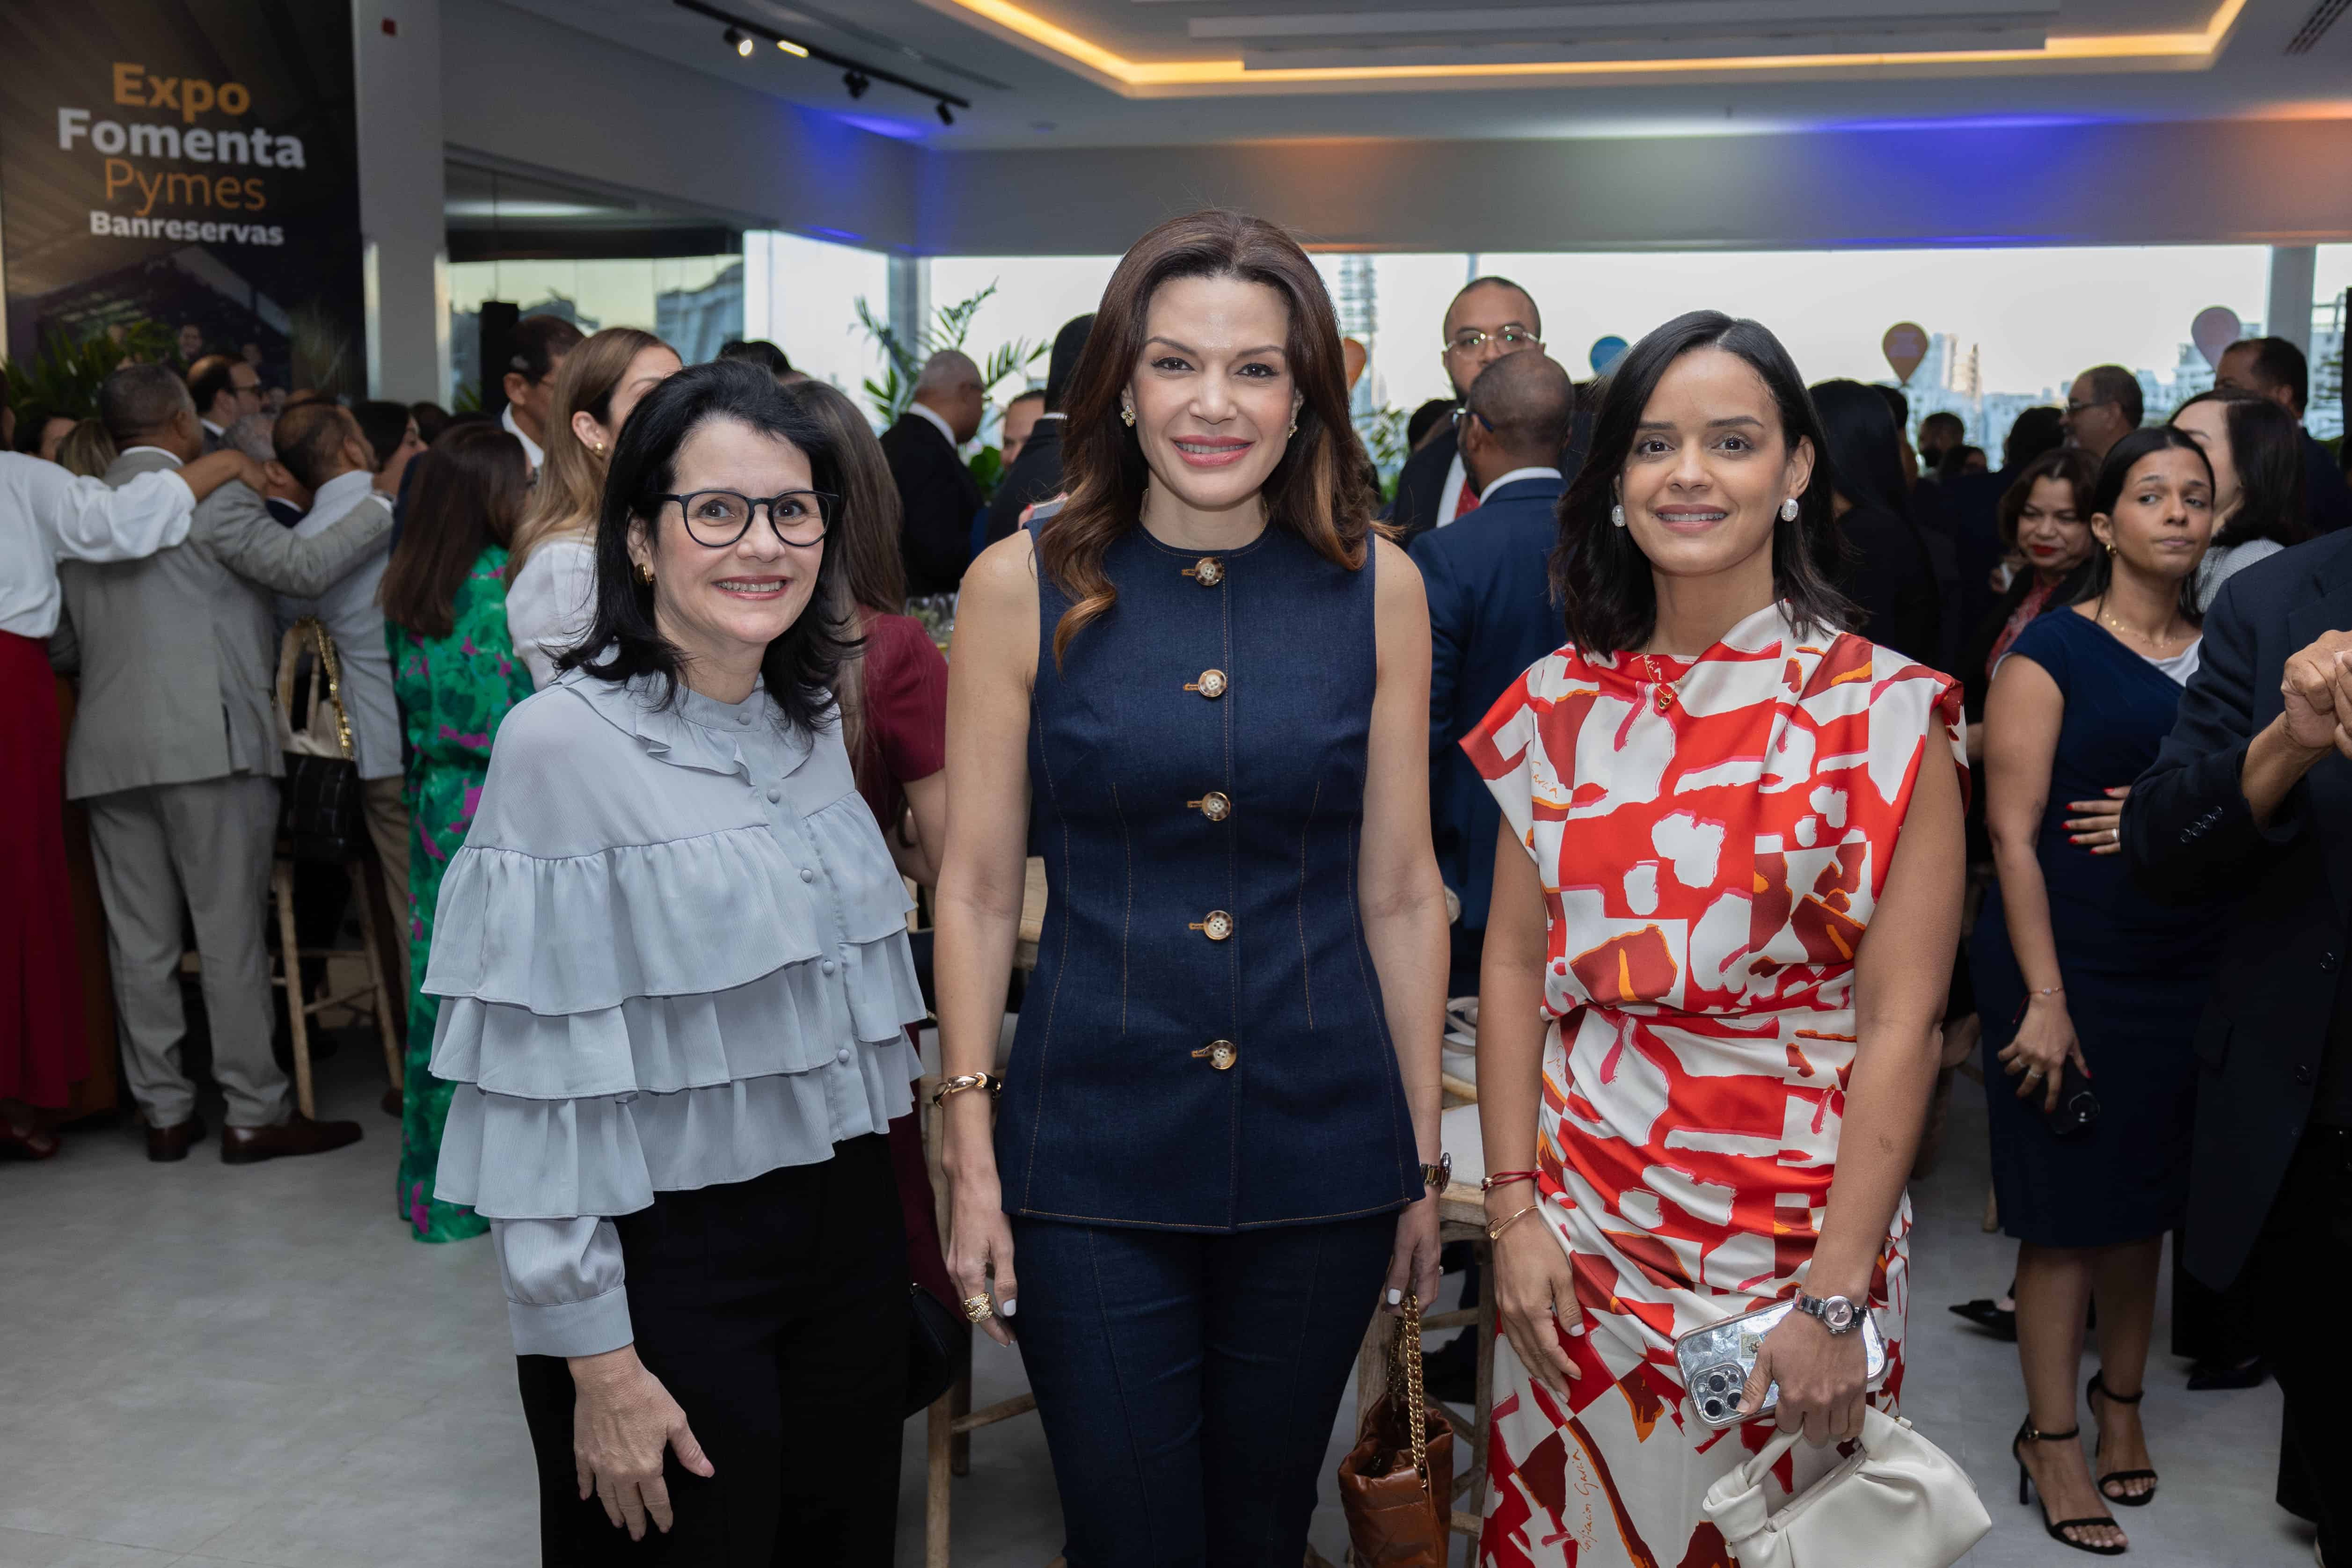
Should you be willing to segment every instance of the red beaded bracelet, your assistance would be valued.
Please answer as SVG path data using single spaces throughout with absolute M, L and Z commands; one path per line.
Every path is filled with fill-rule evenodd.
M 1494 1190 L 1497 1186 L 1522 1181 L 1538 1181 L 1540 1172 L 1530 1170 L 1498 1173 L 1484 1177 L 1480 1184 L 1482 1192 Z

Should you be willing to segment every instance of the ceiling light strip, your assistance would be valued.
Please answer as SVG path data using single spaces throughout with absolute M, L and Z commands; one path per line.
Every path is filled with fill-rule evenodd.
M 1309 67 L 1248 69 L 1243 60 L 1131 61 L 1008 0 L 928 0 L 971 13 L 1120 84 L 1131 87 L 1209 86 L 1482 78 L 1575 77 L 1879 68 L 1926 66 L 2040 63 L 2138 59 L 2210 59 L 2247 5 L 2247 0 L 2221 0 L 2204 29 L 2189 33 L 2127 34 L 2050 37 L 2041 49 L 2011 48 L 1924 52 L 1895 52 L 1480 64 Z

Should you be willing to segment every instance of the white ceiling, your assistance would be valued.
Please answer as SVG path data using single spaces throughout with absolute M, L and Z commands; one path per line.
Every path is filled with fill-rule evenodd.
M 1206 62 L 1242 61 L 1216 82 L 1130 80 L 1069 57 L 983 17 L 984 0 L 714 0 L 722 8 L 972 100 L 951 128 L 940 125 L 929 100 L 881 81 L 853 102 L 837 68 L 761 47 L 745 61 L 721 45 L 721 25 L 662 0 L 505 0 L 545 18 L 936 150 L 1170 145 L 1379 137 L 1454 140 L 1772 132 L 1875 121 L 2101 120 L 2168 120 L 2286 116 L 2352 119 L 2352 16 L 2297 56 L 2284 52 L 2315 0 L 2244 0 L 2218 51 L 2123 49 L 2097 59 L 1933 60 L 1937 54 L 2049 49 L 2048 40 L 2200 33 L 2241 0 L 1020 0 L 1025 13 L 1129 64 L 1139 79 Z M 1261 70 L 1402 67 L 1483 67 L 1469 79 L 1251 80 Z M 1536 64 L 1587 63 L 1587 71 L 1527 72 Z M 1906 57 L 1824 63 L 1818 56 Z M 1595 75 L 1590 62 L 1622 62 Z

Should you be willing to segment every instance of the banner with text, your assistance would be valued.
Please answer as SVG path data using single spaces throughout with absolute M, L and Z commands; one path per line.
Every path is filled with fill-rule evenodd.
M 75 338 L 147 319 L 172 329 L 182 365 L 208 351 L 240 355 L 257 366 L 265 384 L 361 394 L 366 383 L 351 9 L 345 0 L 74 0 L 74 4 L 0 7 L 0 57 L 8 61 L 11 89 L 0 97 L 0 252 L 5 254 L 8 357 L 26 359 L 52 334 Z

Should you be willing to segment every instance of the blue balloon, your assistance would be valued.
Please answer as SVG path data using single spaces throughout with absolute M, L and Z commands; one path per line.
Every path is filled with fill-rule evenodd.
M 1626 340 L 1614 334 L 1599 338 L 1592 345 L 1588 355 L 1591 365 L 1596 374 L 1605 375 L 1618 360 L 1628 350 L 1629 345 Z

